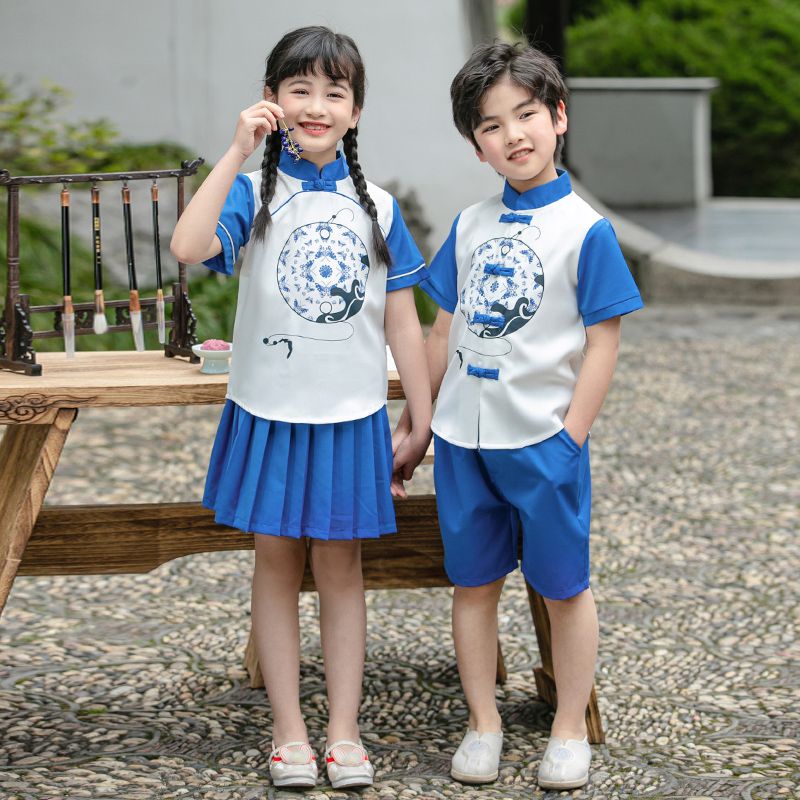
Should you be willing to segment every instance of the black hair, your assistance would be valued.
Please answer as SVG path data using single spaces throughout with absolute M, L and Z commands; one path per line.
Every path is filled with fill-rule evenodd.
M 347 80 L 354 94 L 354 105 L 359 109 L 363 108 L 365 93 L 365 70 L 360 53 L 352 38 L 343 34 L 336 34 L 325 26 L 310 26 L 291 31 L 283 36 L 267 57 L 264 79 L 264 86 L 277 95 L 278 86 L 285 79 L 296 75 L 323 74 L 332 81 Z M 358 161 L 357 148 L 357 127 L 347 131 L 343 138 L 344 152 L 360 204 L 372 221 L 373 246 L 379 260 L 388 266 L 392 262 L 389 249 L 378 222 L 376 206 L 368 191 L 365 177 Z M 263 239 L 272 220 L 268 206 L 274 196 L 281 143 L 280 134 L 276 131 L 267 137 L 262 165 L 261 194 L 261 207 L 253 223 L 253 233 L 256 240 Z
M 481 123 L 480 109 L 486 92 L 507 75 L 513 83 L 524 89 L 548 108 L 555 124 L 557 117 L 558 105 L 560 101 L 566 102 L 568 95 L 567 86 L 556 62 L 549 56 L 540 50 L 527 45 L 495 41 L 478 45 L 453 80 L 450 89 L 454 123 L 459 132 L 480 150 L 473 132 Z M 558 135 L 555 157 L 559 158 L 563 145 L 563 135 Z

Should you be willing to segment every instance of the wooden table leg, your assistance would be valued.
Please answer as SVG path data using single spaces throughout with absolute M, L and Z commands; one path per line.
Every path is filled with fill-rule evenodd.
M 77 409 L 60 409 L 50 424 L 8 424 L 0 445 L 0 615 L 3 610 L 28 541 L 36 521 L 71 426 L 77 415 Z
M 551 629 L 547 610 L 543 597 L 538 593 L 526 581 L 530 607 L 535 629 L 542 663 L 541 667 L 534 668 L 534 674 L 537 690 L 540 697 L 553 708 L 557 708 L 557 696 L 552 657 Z M 593 686 L 586 712 L 587 729 L 589 742 L 593 744 L 603 743 L 605 739 L 594 686 Z
M 253 635 L 251 627 L 245 653 L 245 666 L 249 675 L 251 688 L 263 688 L 265 686 L 258 659 Z
M 497 647 L 497 656 L 496 679 L 496 684 L 503 686 L 507 680 L 507 670 L 503 655 L 499 637 L 498 636 Z

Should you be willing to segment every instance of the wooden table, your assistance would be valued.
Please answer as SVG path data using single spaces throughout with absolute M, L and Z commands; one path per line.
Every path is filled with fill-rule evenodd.
M 147 572 L 173 559 L 193 553 L 253 548 L 253 536 L 215 523 L 213 513 L 197 503 L 43 506 L 44 500 L 67 437 L 80 408 L 220 404 L 225 398 L 227 375 L 204 375 L 197 366 L 178 359 L 166 359 L 160 351 L 79 353 L 70 361 L 61 353 L 38 354 L 44 373 L 38 377 L 0 371 L 0 424 L 7 425 L 0 447 L 0 615 L 17 575 L 107 574 Z M 417 495 L 396 504 L 398 535 L 366 541 L 361 549 L 365 588 L 417 588 L 451 586 L 443 568 L 443 556 L 434 495 Z M 554 708 L 556 704 L 548 617 L 543 599 L 528 585 L 529 599 L 543 665 L 533 670 L 539 695 Z M 594 689 L 586 712 L 590 742 L 605 741 Z M 251 638 L 245 657 L 252 685 L 262 685 Z M 404 397 L 396 373 L 389 372 L 388 400 Z M 313 576 L 307 569 L 302 589 L 314 590 Z M 498 645 L 498 679 L 506 677 L 502 655 Z

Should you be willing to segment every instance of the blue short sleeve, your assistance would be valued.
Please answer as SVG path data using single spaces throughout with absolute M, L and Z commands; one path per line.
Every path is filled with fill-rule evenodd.
M 415 285 L 427 276 L 425 262 L 404 221 L 397 200 L 393 198 L 393 211 L 391 228 L 386 239 L 392 259 L 392 263 L 388 271 L 387 284 L 387 291 L 392 291 Z
M 457 282 L 458 268 L 455 255 L 456 247 L 457 227 L 460 215 L 454 221 L 449 234 L 432 261 L 428 269 L 429 277 L 420 283 L 420 287 L 442 308 L 450 313 L 454 312 L 458 302 Z
M 222 244 L 222 251 L 217 255 L 203 262 L 209 269 L 228 275 L 232 275 L 239 251 L 249 240 L 254 214 L 254 205 L 253 184 L 245 174 L 238 174 L 228 194 L 217 224 L 216 233 Z
M 621 250 L 610 222 L 606 219 L 600 219 L 587 233 L 580 252 L 578 267 L 577 302 L 585 327 L 643 308 L 641 296 Z

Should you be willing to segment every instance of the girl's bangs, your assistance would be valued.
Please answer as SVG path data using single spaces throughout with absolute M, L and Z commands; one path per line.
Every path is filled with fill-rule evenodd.
M 344 48 L 338 47 L 335 42 L 323 41 L 319 47 L 309 47 L 308 43 L 298 42 L 297 47 L 290 52 L 282 63 L 278 82 L 294 75 L 307 75 L 312 74 L 323 75 L 332 81 L 347 81 L 352 87 L 357 73 L 357 68 L 352 56 L 346 52 Z

